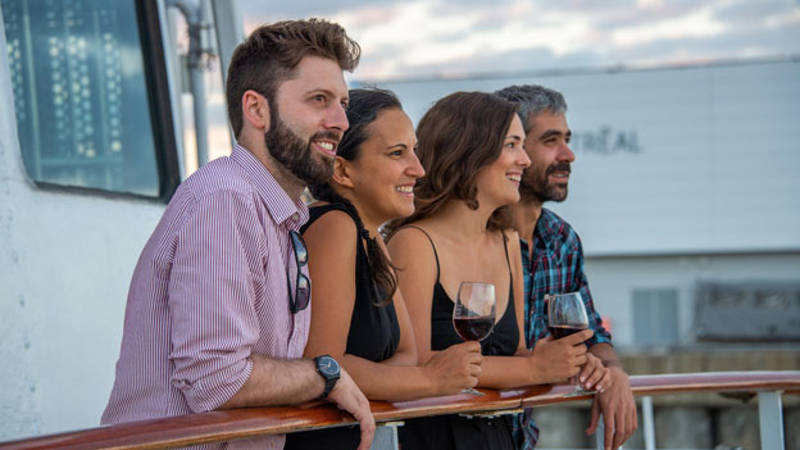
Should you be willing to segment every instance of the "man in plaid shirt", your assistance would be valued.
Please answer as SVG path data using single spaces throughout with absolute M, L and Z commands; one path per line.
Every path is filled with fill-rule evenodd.
M 576 157 L 568 146 L 571 135 L 565 116 L 567 105 L 562 95 L 554 90 L 535 85 L 509 86 L 494 93 L 519 105 L 519 112 L 526 134 L 524 145 L 532 163 L 525 171 L 520 186 L 521 201 L 513 207 L 514 225 L 520 234 L 525 288 L 525 333 L 527 348 L 552 361 L 563 360 L 563 339 L 552 339 L 547 328 L 547 313 L 544 295 L 579 291 L 584 301 L 593 335 L 585 344 L 589 346 L 588 361 L 583 367 L 564 368 L 564 364 L 551 364 L 551 373 L 546 374 L 556 382 L 577 374 L 584 388 L 597 390 L 593 403 L 587 435 L 595 432 L 600 414 L 604 417 L 605 426 L 604 445 L 607 450 L 619 447 L 633 434 L 637 427 L 636 409 L 628 379 L 611 344 L 611 336 L 603 326 L 600 315 L 596 312 L 583 268 L 583 252 L 580 238 L 568 223 L 551 211 L 542 207 L 545 201 L 564 201 L 567 196 L 570 166 Z M 531 409 L 527 409 L 516 425 L 515 436 L 520 449 L 533 449 L 536 443 L 539 431 L 531 415 Z

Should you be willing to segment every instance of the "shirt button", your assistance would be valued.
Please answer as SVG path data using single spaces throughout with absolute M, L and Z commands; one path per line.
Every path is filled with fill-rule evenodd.
M 298 221 L 299 219 L 299 214 L 297 213 L 293 213 L 291 217 L 292 220 L 294 221 Z

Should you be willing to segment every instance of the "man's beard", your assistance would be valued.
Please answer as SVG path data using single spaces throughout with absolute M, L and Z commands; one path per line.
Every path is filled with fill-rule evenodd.
M 560 202 L 566 200 L 568 193 L 568 183 L 548 183 L 549 175 L 555 172 L 564 172 L 571 173 L 570 163 L 557 163 L 551 165 L 545 170 L 543 174 L 539 172 L 528 172 L 532 167 L 526 170 L 523 175 L 519 189 L 522 201 L 529 200 L 536 200 L 542 203 L 548 201 Z
M 297 136 L 280 118 L 276 107 L 275 111 L 271 111 L 271 121 L 269 130 L 265 134 L 265 142 L 270 155 L 300 180 L 309 185 L 326 183 L 331 178 L 333 171 L 333 158 L 329 159 L 321 155 L 315 157 L 314 152 L 311 147 L 311 143 L 316 139 L 326 138 L 338 143 L 340 135 L 332 131 L 315 133 L 307 142 Z

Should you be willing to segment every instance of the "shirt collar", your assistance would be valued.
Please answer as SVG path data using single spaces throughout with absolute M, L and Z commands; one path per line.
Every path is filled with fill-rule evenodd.
M 300 226 L 308 220 L 309 212 L 307 207 L 300 197 L 297 201 L 292 200 L 266 167 L 248 150 L 237 143 L 233 148 L 230 158 L 241 167 L 246 176 L 255 188 L 265 205 L 272 219 L 278 224 L 285 223 L 286 227 L 293 230 L 298 230 Z

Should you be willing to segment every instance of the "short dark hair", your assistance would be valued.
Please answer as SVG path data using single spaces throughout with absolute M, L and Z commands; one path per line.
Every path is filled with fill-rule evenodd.
M 456 92 L 439 100 L 424 114 L 417 127 L 418 147 L 417 153 L 426 175 L 418 181 L 414 189 L 416 211 L 409 217 L 391 225 L 390 232 L 405 224 L 417 221 L 434 214 L 452 199 L 462 200 L 472 209 L 478 208 L 475 174 L 500 156 L 507 131 L 517 111 L 516 105 L 492 94 L 480 92 Z M 500 207 L 486 225 L 488 229 L 502 230 L 510 226 L 508 214 Z
M 358 65 L 361 50 L 358 44 L 348 37 L 344 29 L 340 25 L 323 20 L 313 18 L 306 20 L 298 20 L 284 21 L 262 26 L 253 31 L 249 37 L 235 49 L 228 70 L 226 93 L 229 119 L 235 136 L 239 135 L 243 125 L 241 100 L 244 92 L 251 89 L 265 96 L 274 110 L 275 93 L 279 84 L 292 76 L 296 67 L 305 56 L 312 55 L 334 60 L 343 70 L 352 71 Z
M 368 126 L 377 119 L 380 112 L 390 109 L 402 109 L 401 103 L 393 92 L 376 88 L 369 89 L 354 89 L 349 91 L 349 102 L 346 112 L 350 126 L 345 132 L 337 149 L 337 155 L 349 161 L 357 159 L 360 153 L 360 147 L 369 137 Z M 377 241 L 381 236 L 371 237 L 367 236 L 359 236 L 366 241 L 367 257 L 375 290 L 375 303 L 378 307 L 390 303 L 397 289 L 397 281 L 394 267 L 386 256 Z M 359 213 L 352 203 L 338 194 L 328 182 L 308 186 L 314 198 L 332 203 L 341 203 L 351 214 L 360 230 L 364 228 Z
M 505 99 L 518 105 L 519 109 L 518 113 L 522 122 L 524 130 L 526 134 L 530 132 L 530 126 L 529 119 L 545 111 L 555 114 L 565 114 L 567 110 L 567 104 L 563 96 L 560 92 L 538 85 L 512 85 L 495 92 L 495 94 Z

